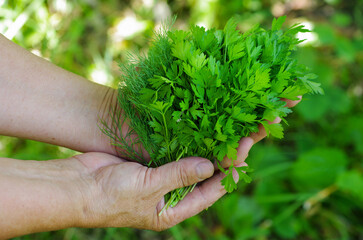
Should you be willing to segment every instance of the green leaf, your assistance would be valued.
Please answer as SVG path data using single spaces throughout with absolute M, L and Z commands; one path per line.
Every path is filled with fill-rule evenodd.
M 190 65 L 194 67 L 197 71 L 199 70 L 207 64 L 206 56 L 202 53 L 198 53 L 197 50 L 189 59 L 189 61 Z
M 207 149 L 211 150 L 213 149 L 217 142 L 210 138 L 204 138 L 203 141 L 204 142 L 206 147 L 207 147 Z
M 154 130 L 156 132 L 162 132 L 163 130 L 163 129 L 162 125 L 155 120 L 151 121 L 150 120 L 149 124 Z
M 214 75 L 218 73 L 218 67 L 216 63 L 216 59 L 212 56 L 211 55 L 208 59 L 208 67 L 210 70 L 213 76 Z
M 189 32 L 187 31 L 179 30 L 175 30 L 173 31 L 169 31 L 168 33 L 170 37 L 174 42 L 178 42 L 183 41 L 188 38 L 189 34 Z
M 236 19 L 232 18 L 230 19 L 229 19 L 225 26 L 224 30 L 225 36 L 225 45 L 227 45 L 228 46 L 237 41 L 241 38 L 240 37 L 237 30 L 236 31 L 237 25 Z
M 254 169 L 249 166 L 242 166 L 240 167 L 235 167 L 235 169 L 245 172 L 254 172 Z
M 194 68 L 190 65 L 184 62 L 183 65 L 183 69 L 186 74 L 193 78 L 194 78 L 196 73 L 196 69 Z
M 215 125 L 214 129 L 218 132 L 216 133 L 221 133 L 222 127 L 224 123 L 225 117 L 227 116 L 223 115 L 221 117 L 220 115 L 215 124 Z
M 259 68 L 256 72 L 254 77 L 254 81 L 253 81 L 249 84 L 251 88 L 252 91 L 256 91 L 264 89 L 270 87 L 269 80 L 270 82 L 270 78 L 269 75 L 270 69 L 268 68 L 264 70 L 262 70 Z
M 227 192 L 230 193 L 237 189 L 237 185 L 234 180 L 233 177 L 232 171 L 230 170 L 229 170 L 227 175 L 223 178 L 221 182 Z
M 163 112 L 165 108 L 167 105 L 168 104 L 164 104 L 166 103 L 160 101 L 156 101 L 155 103 L 150 105 L 151 107 L 155 109 L 161 111 L 159 112 Z
M 184 114 L 180 111 L 174 111 L 172 114 L 173 119 L 177 122 L 180 122 L 181 120 L 182 114 Z
M 230 114 L 231 118 L 236 120 L 240 122 L 244 122 L 251 123 L 255 121 L 257 117 L 256 115 L 244 113 L 242 109 L 240 107 L 236 106 L 235 106 L 230 110 L 226 109 L 226 113 L 227 112 Z
M 237 158 L 237 149 L 236 151 L 235 145 L 233 145 L 230 143 L 228 143 L 227 146 L 227 157 L 232 160 L 236 160 Z M 238 144 L 237 145 L 238 147 Z
M 317 75 L 310 73 L 311 74 L 306 74 L 306 75 L 300 78 L 299 78 L 310 93 L 323 94 L 324 94 L 324 92 L 322 88 L 319 86 L 322 84 L 314 82 L 313 82 L 308 79 L 314 79 L 318 76 Z
M 288 116 L 286 115 L 292 112 L 292 110 L 287 107 L 283 106 L 282 107 L 276 108 L 271 109 L 269 108 L 264 111 L 263 118 L 264 119 L 272 122 L 273 121 L 278 117 L 282 118 Z
M 204 100 L 205 88 L 202 87 L 204 86 L 199 85 L 191 84 L 191 87 L 195 95 L 198 99 L 199 102 L 200 100 L 200 103 L 204 103 Z
M 299 86 L 295 85 L 293 86 L 288 86 L 279 96 L 280 98 L 284 98 L 292 100 L 297 100 L 300 98 L 296 97 L 302 95 L 306 93 L 306 90 L 301 89 Z
M 236 60 L 244 56 L 245 55 L 244 48 L 244 42 L 240 41 L 233 45 L 228 47 L 228 52 L 229 62 Z
M 273 31 L 282 29 L 281 28 L 283 23 L 285 22 L 286 16 L 282 16 L 276 19 L 275 17 L 272 24 L 272 28 L 270 29 Z
M 250 54 L 250 58 L 252 59 L 256 59 L 255 60 L 259 57 L 261 52 L 262 52 L 262 47 L 260 46 L 254 47 L 254 43 L 251 42 L 252 46 L 251 47 L 250 46 L 250 50 L 251 48 L 252 47 L 253 49 Z
M 270 134 L 275 137 L 280 139 L 283 138 L 283 129 L 280 123 L 269 124 L 267 121 L 263 121 L 261 122 L 264 127 L 266 131 L 267 136 L 271 135 Z
M 140 100 L 144 103 L 148 103 L 153 102 L 156 100 L 156 94 L 155 90 L 150 89 L 146 88 L 144 88 L 140 90 L 140 94 L 142 95 L 139 96 Z
M 317 83 L 312 81 L 306 80 L 304 81 L 303 81 L 305 86 L 309 91 L 309 92 L 317 94 L 324 94 L 324 92 L 322 88 L 320 87 L 321 85 L 321 83 Z
M 204 114 L 202 110 L 198 108 L 200 107 L 199 104 L 194 104 L 189 110 L 189 111 L 191 114 L 193 118 L 193 119 L 202 118 Z
M 176 87 L 175 90 L 175 94 L 177 97 L 182 99 L 183 97 L 184 99 L 184 92 L 182 88 Z
M 173 56 L 182 60 L 185 61 L 190 57 L 191 53 L 192 46 L 190 42 L 189 41 L 179 40 L 178 42 L 177 40 L 172 48 L 172 56 Z
M 152 85 L 150 86 L 154 89 L 157 89 L 166 82 L 161 78 L 156 76 L 153 77 L 155 78 L 152 78 L 148 79 L 148 82 Z
M 203 51 L 205 51 L 212 47 L 216 44 L 217 40 L 214 35 L 214 32 L 210 30 L 206 31 L 204 28 L 204 27 L 197 26 L 193 26 L 192 28 L 191 26 L 191 31 L 193 39 L 198 47 Z
M 180 105 L 181 111 L 185 111 L 189 109 L 189 103 L 188 99 L 184 99 L 184 100 L 180 102 Z
M 214 33 L 214 35 L 217 40 L 218 44 L 221 44 L 223 42 L 224 36 L 223 31 L 221 30 L 216 30 Z
M 277 77 L 278 81 L 282 81 L 284 84 L 283 83 L 284 87 L 287 83 L 286 79 L 287 80 L 289 80 L 291 76 L 291 73 L 288 71 L 281 71 L 282 68 L 281 67 L 279 74 L 278 72 Z
M 272 81 L 271 85 L 271 89 L 277 93 L 281 93 L 288 84 L 288 80 L 290 79 L 291 75 L 291 73 L 287 71 L 280 71 L 284 68 L 281 68 L 279 73 L 277 75 L 277 80 Z
M 151 134 L 150 137 L 156 144 L 159 144 L 165 140 L 163 136 L 159 134 Z
M 236 118 L 237 119 L 240 121 L 250 123 L 255 122 L 255 121 L 257 117 L 256 115 L 244 113 L 241 113 L 237 115 Z
M 234 120 L 231 118 L 229 118 L 226 122 L 223 128 L 224 132 L 229 135 L 234 135 L 235 131 L 233 127 L 234 127 Z
M 302 32 L 302 33 L 306 32 L 310 32 L 310 30 L 303 28 L 306 26 L 301 25 L 298 23 L 299 24 L 295 24 L 288 29 L 284 34 L 284 35 L 291 36 L 295 36 L 297 33 Z
M 217 133 L 215 136 L 215 139 L 219 141 L 226 142 L 228 137 L 228 136 L 221 133 Z
M 206 113 L 203 117 L 202 121 L 201 122 L 200 128 L 205 130 L 209 130 L 211 123 L 208 118 L 208 116 Z
M 252 180 L 253 179 L 244 172 L 248 172 L 246 171 L 250 172 L 254 171 L 247 166 L 242 166 L 244 167 L 234 167 L 234 168 L 237 172 L 239 176 L 239 181 L 242 180 L 247 183 L 250 183 Z
M 227 151 L 227 146 L 225 142 L 222 142 L 220 143 L 215 147 L 213 151 L 213 155 L 216 156 L 218 161 L 222 161 L 227 154 L 228 150 Z

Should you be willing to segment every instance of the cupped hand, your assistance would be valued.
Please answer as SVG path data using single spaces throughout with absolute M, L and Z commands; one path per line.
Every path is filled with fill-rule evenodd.
M 137 163 L 123 160 L 111 155 L 102 153 L 86 153 L 74 157 L 83 165 L 82 175 L 85 182 L 85 187 L 80 188 L 83 198 L 83 227 L 129 227 L 159 231 L 170 227 L 192 216 L 209 207 L 225 193 L 220 181 L 222 177 L 221 173 L 213 176 L 214 170 L 213 165 L 209 160 L 196 157 L 187 158 L 155 168 L 148 168 Z M 193 191 L 174 207 L 166 210 L 159 214 L 164 205 L 164 195 L 174 189 L 194 184 L 206 180 L 195 187 Z

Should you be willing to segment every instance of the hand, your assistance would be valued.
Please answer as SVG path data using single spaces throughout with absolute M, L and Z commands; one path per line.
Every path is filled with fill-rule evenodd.
M 73 227 L 130 227 L 155 230 L 159 231 L 170 227 L 198 213 L 212 204 L 225 193 L 217 190 L 223 188 L 220 184 L 220 180 L 212 176 L 214 171 L 212 163 L 206 159 L 194 157 L 185 159 L 152 169 L 133 162 L 128 162 L 111 155 L 102 153 L 86 153 L 67 159 L 43 161 L 28 161 L 0 158 L 0 193 L 0 228 L 0 239 L 4 239 L 37 232 L 50 231 Z M 173 208 L 166 209 L 159 217 L 159 213 L 163 206 L 163 196 L 171 190 L 196 183 L 207 179 L 198 186 L 186 198 Z
M 0 196 L 0 210 L 2 218 L 0 218 L 0 239 L 13 237 L 38 232 L 58 230 L 63 228 L 76 227 L 130 227 L 155 230 L 159 231 L 170 227 L 192 216 L 209 207 L 226 193 L 221 182 L 225 175 L 221 172 L 214 174 L 213 164 L 209 160 L 196 157 L 185 158 L 162 166 L 158 168 L 148 168 L 134 162 L 129 162 L 111 155 L 103 153 L 86 153 L 67 159 L 41 161 L 19 160 L 0 158 L 0 192 L 5 193 Z M 187 196 L 174 207 L 166 210 L 159 216 L 160 211 L 164 205 L 164 195 L 174 189 L 190 185 L 200 182 Z
M 213 165 L 209 160 L 197 157 L 193 157 L 182 159 L 177 162 L 170 163 L 157 168 L 148 168 L 136 163 L 123 160 L 108 154 L 98 153 L 87 153 L 73 157 L 82 163 L 84 167 L 82 175 L 86 176 L 87 181 L 83 188 L 81 187 L 84 198 L 84 214 L 82 227 L 129 227 L 154 230 L 159 231 L 170 227 L 192 216 L 209 207 L 225 193 L 220 183 L 220 175 L 214 176 L 210 178 L 213 174 Z M 196 186 L 192 193 L 188 194 L 186 198 L 175 206 L 166 210 L 159 216 L 160 211 L 164 205 L 164 195 L 174 189 L 194 184 L 202 181 L 207 178 L 209 179 Z

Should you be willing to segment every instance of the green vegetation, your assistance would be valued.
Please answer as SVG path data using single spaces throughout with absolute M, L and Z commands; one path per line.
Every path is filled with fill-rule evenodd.
M 238 143 L 241 138 L 259 131 L 258 125 L 261 124 L 265 127 L 267 134 L 279 138 L 283 138 L 283 129 L 280 123 L 270 124 L 266 121 L 273 121 L 278 117 L 283 120 L 291 111 L 280 98 L 297 100 L 299 95 L 307 93 L 322 93 L 321 84 L 308 80 L 317 76 L 307 72 L 306 66 L 298 65 L 290 56 L 298 43 L 303 41 L 296 38 L 296 33 L 309 32 L 300 25 L 295 25 L 284 32 L 280 29 L 286 17 L 281 17 L 273 21 L 271 30 L 267 31 L 257 26 L 242 34 L 236 29 L 237 23 L 233 18 L 229 20 L 223 30 L 207 30 L 203 27 L 193 26 L 187 31 L 171 29 L 171 26 L 166 26 L 157 33 L 147 55 L 135 57 L 121 67 L 123 73 L 119 90 L 118 101 L 125 116 L 116 113 L 109 113 L 113 119 L 111 126 L 104 124 L 104 132 L 113 140 L 115 145 L 129 158 L 145 163 L 146 159 L 140 159 L 137 146 L 141 143 L 150 155 L 149 166 L 155 167 L 190 156 L 197 156 L 217 161 L 219 169 L 227 175 L 221 182 L 229 193 L 238 188 L 232 173 L 235 169 L 243 181 L 250 183 L 251 179 L 244 171 L 249 171 L 248 167 L 237 167 L 232 164 L 226 171 L 220 164 L 226 155 L 230 160 L 236 160 Z M 194 189 L 195 185 L 174 190 L 166 196 L 166 204 L 164 209 L 175 205 Z M 121 130 L 125 120 L 129 121 L 131 127 L 125 133 Z M 121 140 L 118 135 L 127 136 Z M 132 138 L 136 134 L 138 139 Z
M 238 27 L 243 33 L 257 23 L 266 26 L 270 24 L 274 16 L 287 15 L 287 26 L 299 22 L 312 29 L 312 34 L 301 36 L 309 40 L 299 46 L 294 56 L 318 76 L 326 95 L 308 95 L 289 117 L 290 127 L 286 128 L 284 140 L 269 138 L 253 147 L 247 162 L 255 171 L 251 174 L 252 184 L 241 184 L 238 190 L 226 196 L 205 212 L 161 233 L 131 229 L 71 229 L 25 236 L 17 239 L 212 239 L 220 240 L 231 239 L 359 239 L 363 234 L 362 220 L 363 212 L 363 113 L 363 1 L 321 0 L 312 1 L 282 0 L 271 1 L 249 0 L 243 1 L 237 0 L 149 1 L 145 0 L 123 1 L 110 0 L 102 1 L 84 1 L 0 0 L 0 32 L 12 37 L 13 41 L 64 68 L 94 80 L 116 86 L 113 76 L 119 76 L 118 67 L 113 61 L 125 61 L 127 51 L 146 52 L 149 46 L 147 40 L 159 22 L 159 17 L 177 14 L 176 28 L 188 29 L 190 25 L 200 24 L 209 27 L 222 28 L 230 17 L 235 16 L 239 22 Z M 5 137 L 0 137 L 0 156 L 24 159 L 45 159 L 70 156 L 74 152 L 40 143 Z M 128 25 L 134 26 L 129 30 Z

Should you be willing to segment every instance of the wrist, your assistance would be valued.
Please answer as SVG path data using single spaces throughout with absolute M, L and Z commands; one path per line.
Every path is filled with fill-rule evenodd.
M 114 155 L 118 155 L 116 148 L 113 145 L 110 137 L 106 135 L 103 131 L 105 129 L 114 127 L 115 122 L 112 121 L 112 115 L 116 114 L 118 106 L 117 99 L 117 89 L 106 87 L 101 85 L 97 85 L 96 89 L 94 89 L 99 92 L 99 95 L 95 98 L 98 103 L 98 107 L 96 111 L 93 109 L 89 110 L 94 112 L 93 115 L 96 116 L 93 126 L 89 126 L 90 129 L 93 129 L 94 141 L 94 145 L 91 150 L 86 152 L 102 152 Z
M 93 151 L 109 153 L 115 155 L 115 151 L 112 147 L 108 138 L 102 133 L 98 127 L 99 115 L 112 104 L 111 99 L 115 99 L 117 90 L 91 82 L 82 77 L 60 68 L 43 59 L 28 52 L 0 35 L 0 44 L 2 48 L 0 63 L 0 101 L 2 105 L 0 109 L 0 135 L 4 135 L 45 142 L 83 152 L 89 152 Z
M 0 238 L 8 238 L 31 233 L 45 231 L 49 231 L 72 227 L 82 226 L 83 197 L 82 193 L 86 192 L 82 189 L 87 181 L 82 175 L 81 168 L 76 163 L 66 160 L 53 160 L 41 162 L 37 161 L 25 161 L 0 158 L 0 189 L 2 193 L 0 200 L 0 211 L 2 216 L 0 220 Z

